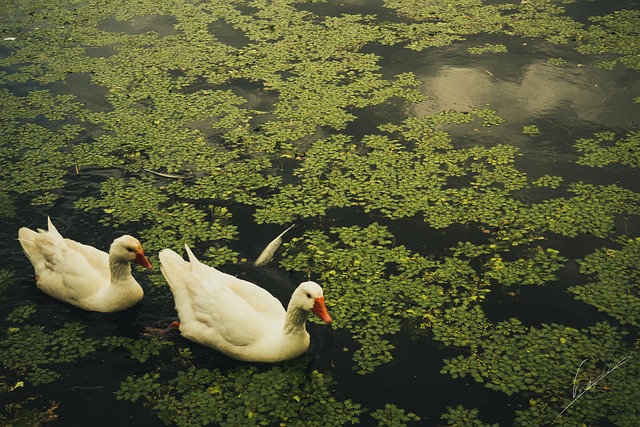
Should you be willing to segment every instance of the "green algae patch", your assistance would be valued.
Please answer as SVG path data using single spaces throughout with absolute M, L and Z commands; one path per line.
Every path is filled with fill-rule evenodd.
M 487 53 L 507 53 L 507 47 L 502 44 L 495 44 L 485 43 L 484 45 L 471 47 L 467 49 L 468 53 L 479 55 Z
M 421 418 L 415 414 L 404 410 L 393 404 L 388 404 L 382 409 L 378 409 L 371 414 L 372 418 L 378 420 L 378 426 L 406 426 L 410 422 L 417 422 L 421 420 Z
M 636 131 L 630 131 L 622 138 L 617 139 L 615 133 L 611 132 L 603 132 L 595 134 L 592 138 L 582 138 L 577 141 L 574 146 L 581 154 L 580 158 L 575 162 L 579 164 L 594 167 L 602 167 L 614 163 L 624 164 L 633 167 L 640 167 L 640 132 Z
M 485 245 L 459 244 L 447 257 L 437 259 L 411 252 L 404 247 L 391 245 L 393 236 L 384 227 L 374 224 L 365 228 L 345 227 L 330 231 L 338 240 L 317 232 L 306 232 L 302 238 L 295 238 L 285 245 L 284 259 L 281 263 L 284 267 L 304 272 L 317 278 L 324 284 L 327 294 L 336 296 L 327 301 L 335 318 L 334 326 L 348 330 L 361 347 L 353 353 L 361 374 L 371 371 L 377 366 L 393 359 L 392 335 L 399 332 L 406 322 L 419 324 L 421 329 L 430 330 L 436 339 L 448 345 L 477 346 L 473 338 L 474 331 L 490 327 L 480 306 L 494 282 L 518 284 L 527 283 L 542 285 L 556 279 L 554 272 L 563 266 L 565 259 L 558 255 L 558 251 L 537 249 L 523 252 L 519 260 L 507 262 L 500 259 L 498 253 L 505 248 L 502 243 L 489 243 Z M 471 265 L 479 260 L 484 260 L 483 274 L 478 274 Z M 464 323 L 473 318 L 473 328 Z M 357 300 L 358 310 L 351 309 Z
M 640 300 L 638 296 L 640 277 L 637 266 L 640 258 L 640 237 L 622 242 L 620 249 L 605 248 L 599 249 L 578 262 L 580 266 L 580 273 L 590 278 L 585 285 L 574 286 L 568 289 L 576 298 L 596 307 L 624 324 L 629 324 L 637 327 L 640 326 Z
M 20 378 L 34 386 L 50 383 L 62 376 L 54 369 L 57 364 L 71 363 L 95 351 L 97 346 L 97 340 L 83 336 L 86 327 L 78 323 L 66 323 L 57 329 L 47 330 L 44 326 L 34 325 L 28 325 L 17 327 L 12 327 L 4 331 L 0 344 L 0 352 L 5 368 Z M 7 320 L 16 320 L 17 313 L 15 311 Z
M 635 411 L 634 402 L 640 392 L 636 387 L 626 388 L 627 382 L 637 374 L 640 364 L 631 357 L 633 349 L 625 344 L 622 339 L 625 333 L 606 323 L 599 323 L 591 327 L 579 330 L 555 324 L 544 324 L 534 327 L 526 327 L 514 318 L 500 323 L 487 331 L 479 351 L 446 360 L 442 372 L 457 377 L 467 375 L 491 389 L 502 391 L 508 395 L 524 391 L 531 397 L 530 407 L 516 410 L 516 422 L 520 425 L 542 425 L 556 422 L 562 425 L 572 425 L 583 422 L 594 422 L 604 415 L 612 422 L 631 419 Z M 589 381 L 601 381 L 596 391 L 571 401 L 589 385 Z M 602 398 L 608 387 L 619 390 L 614 399 Z M 616 369 L 611 368 L 622 361 L 623 365 Z
M 117 399 L 135 402 L 140 401 L 154 412 L 164 423 L 179 426 L 208 425 L 213 423 L 224 426 L 239 425 L 274 425 L 281 424 L 294 426 L 319 425 L 342 425 L 358 423 L 365 409 L 349 400 L 338 400 L 331 390 L 335 383 L 331 376 L 317 371 L 306 372 L 294 364 L 269 368 L 247 367 L 225 372 L 219 369 L 199 369 L 192 367 L 168 379 L 157 371 L 126 379 L 116 394 Z
M 458 405 L 454 408 L 449 406 L 447 408 L 447 412 L 441 415 L 441 419 L 446 420 L 448 426 L 452 426 L 467 425 L 477 427 L 499 427 L 499 424 L 490 424 L 482 422 L 479 418 L 479 410 L 474 408 L 469 410 L 462 405 Z
M 101 189 L 102 194 L 100 198 L 87 197 L 76 202 L 77 207 L 85 210 L 102 209 L 104 215 L 103 222 L 117 226 L 138 222 L 148 222 L 153 224 L 140 232 L 139 236 L 149 250 L 158 251 L 166 247 L 183 248 L 185 243 L 193 246 L 196 242 L 205 241 L 209 242 L 235 238 L 237 227 L 231 223 L 232 215 L 226 207 L 210 205 L 206 207 L 197 206 L 192 202 L 172 203 L 165 193 L 155 184 L 152 178 L 144 178 L 135 180 L 110 178 Z M 237 260 L 236 253 L 229 250 L 227 261 Z
M 458 41 L 464 40 L 470 35 L 484 33 L 496 33 L 501 31 L 505 24 L 505 18 L 498 6 L 485 4 L 479 0 L 464 0 L 455 4 L 451 2 L 440 0 L 433 1 L 426 5 L 418 4 L 412 0 L 384 0 L 384 6 L 395 11 L 409 22 L 388 25 L 391 32 L 395 37 L 395 41 L 405 43 L 406 47 L 413 50 L 419 51 L 429 48 L 446 46 Z
M 561 67 L 566 66 L 568 63 L 566 59 L 557 57 L 551 57 L 547 59 L 547 63 L 553 65 Z
M 532 135 L 539 135 L 541 132 L 539 128 L 535 125 L 525 125 L 527 126 L 523 126 L 522 132 L 523 134 Z
M 506 27 L 506 33 L 513 35 L 525 37 L 540 37 L 544 38 L 550 42 L 560 44 L 568 44 L 580 36 L 583 26 L 565 14 L 565 9 L 563 4 L 571 3 L 575 0 L 563 0 L 559 1 L 551 0 L 542 0 L 538 1 L 530 1 L 522 2 L 518 5 L 508 3 L 501 6 L 506 15 L 507 22 Z
M 601 63 L 603 68 L 611 69 L 618 61 L 630 69 L 640 70 L 640 10 L 618 10 L 611 14 L 603 16 L 596 16 L 589 18 L 593 23 L 584 34 L 577 50 L 582 53 L 614 55 L 616 59 Z
M 29 92 L 26 96 L 16 96 L 6 89 L 0 89 L 0 130 L 3 136 L 2 145 L 0 152 L 0 175 L 4 184 L 2 194 L 25 194 L 30 195 L 33 204 L 50 204 L 59 197 L 59 190 L 66 185 L 75 165 L 75 160 L 69 152 L 70 142 L 82 132 L 82 126 L 68 122 L 79 110 L 80 106 L 72 95 L 54 95 L 46 90 L 37 90 Z M 14 210 L 10 203 L 3 208 L 6 216 L 11 216 Z

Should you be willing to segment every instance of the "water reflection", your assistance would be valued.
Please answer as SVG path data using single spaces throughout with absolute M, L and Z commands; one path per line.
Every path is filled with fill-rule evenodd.
M 418 74 L 423 83 L 420 89 L 429 99 L 413 108 L 415 114 L 421 116 L 444 110 L 464 111 L 474 107 L 489 106 L 510 122 L 527 124 L 547 116 L 553 116 L 553 119 L 573 128 L 586 124 L 626 129 L 637 122 L 637 115 L 630 109 L 620 109 L 620 102 L 626 100 L 631 105 L 631 84 L 637 89 L 638 83 L 622 69 L 613 80 L 610 72 L 588 65 L 575 63 L 564 66 L 548 64 L 545 59 L 540 59 L 517 70 L 512 69 L 510 74 L 506 74 L 503 67 L 512 57 L 484 62 L 484 66 L 459 66 L 443 64 L 436 70 Z M 576 117 L 584 123 L 576 123 Z

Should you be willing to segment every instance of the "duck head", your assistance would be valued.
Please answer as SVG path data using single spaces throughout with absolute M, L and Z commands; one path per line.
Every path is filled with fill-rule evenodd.
M 318 316 L 326 323 L 331 323 L 332 319 L 327 310 L 324 300 L 323 290 L 317 283 L 310 281 L 304 282 L 298 287 L 294 293 L 293 298 L 298 305 L 307 312 L 311 312 Z
M 125 235 L 115 239 L 111 246 L 109 253 L 111 257 L 125 261 L 138 264 L 150 270 L 153 268 L 151 264 L 145 255 L 140 242 L 135 238 L 129 235 Z

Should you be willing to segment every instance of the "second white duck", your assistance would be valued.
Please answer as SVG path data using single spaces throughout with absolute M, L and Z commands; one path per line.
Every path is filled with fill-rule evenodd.
M 171 287 L 180 321 L 179 329 L 184 337 L 195 342 L 215 349 L 235 359 L 253 362 L 278 362 L 298 357 L 308 349 L 310 340 L 305 324 L 310 313 L 314 313 L 327 323 L 332 321 L 325 305 L 322 288 L 316 282 L 304 282 L 294 291 L 286 311 L 281 303 L 267 291 L 249 282 L 219 271 L 199 262 L 190 249 L 185 245 L 189 261 L 185 261 L 181 256 L 169 249 L 162 250 L 159 255 L 162 273 Z
M 63 237 L 48 218 L 48 232 L 40 229 L 37 232 L 25 227 L 20 228 L 18 236 L 24 252 L 35 269 L 37 287 L 54 298 L 86 310 L 101 312 L 113 312 L 130 308 L 143 298 L 143 290 L 131 273 L 131 263 L 134 262 L 148 269 L 153 268 L 145 255 L 139 241 L 132 236 L 124 235 L 114 240 L 108 254 L 95 248 Z

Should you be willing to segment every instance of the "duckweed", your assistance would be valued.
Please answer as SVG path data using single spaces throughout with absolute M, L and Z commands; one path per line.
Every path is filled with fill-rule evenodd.
M 487 43 L 481 46 L 471 47 L 466 50 L 472 54 L 478 54 L 476 55 L 487 53 L 487 52 L 492 53 L 503 53 L 507 52 L 507 47 L 502 44 L 493 44 Z
M 582 154 L 576 163 L 593 167 L 603 167 L 613 163 L 618 163 L 628 165 L 634 167 L 640 167 L 640 132 L 636 131 L 631 131 L 626 134 L 624 138 L 616 140 L 616 135 L 612 132 L 602 132 L 594 134 L 594 138 L 582 138 L 577 141 L 575 145 L 576 149 Z
M 84 336 L 84 331 L 86 327 L 78 323 L 67 323 L 58 329 L 46 330 L 44 326 L 27 325 L 19 327 L 12 327 L 4 331 L 0 346 L 0 354 L 5 368 L 21 379 L 35 386 L 48 383 L 60 378 L 60 374 L 52 369 L 58 364 L 71 363 L 95 351 L 98 341 Z M 18 314 L 14 312 L 10 317 L 15 319 Z M 24 317 L 23 312 L 18 320 Z
M 19 306 L 13 309 L 11 313 L 4 319 L 8 322 L 18 323 L 22 323 L 26 321 L 37 309 L 36 305 L 31 304 L 27 305 Z
M 634 412 L 633 406 L 639 392 L 637 388 L 626 389 L 624 384 L 638 372 L 639 364 L 631 358 L 625 365 L 624 370 L 615 370 L 602 379 L 609 387 L 618 388 L 623 392 L 614 399 L 603 399 L 593 395 L 583 402 L 572 405 L 558 418 L 559 412 L 570 404 L 577 393 L 570 390 L 583 390 L 590 380 L 595 380 L 619 361 L 629 355 L 632 350 L 624 344 L 622 338 L 625 333 L 605 323 L 599 323 L 582 331 L 556 324 L 543 324 L 538 327 L 526 327 L 514 318 L 488 329 L 480 348 L 467 357 L 462 355 L 446 360 L 442 371 L 455 377 L 468 375 L 488 388 L 510 394 L 526 390 L 532 403 L 528 409 L 517 410 L 516 423 L 526 425 L 544 425 L 555 421 L 565 425 L 598 420 L 604 415 L 614 423 L 618 418 L 617 413 L 630 414 Z M 584 370 L 578 370 L 582 359 L 589 361 Z M 576 377 L 574 384 L 566 380 Z
M 540 132 L 539 128 L 535 125 L 525 125 L 527 126 L 523 126 L 523 130 L 521 131 L 525 134 L 530 135 L 536 135 L 540 134 Z
M 102 341 L 102 345 L 112 351 L 117 348 L 121 347 L 127 349 L 130 353 L 130 357 L 142 363 L 146 362 L 151 358 L 158 357 L 164 349 L 173 347 L 173 343 L 153 336 L 146 339 L 138 339 L 115 336 L 105 337 Z
M 386 426 L 394 426 L 398 427 L 407 425 L 406 422 L 415 422 L 420 421 L 420 417 L 415 414 L 406 411 L 392 404 L 387 404 L 383 409 L 379 409 L 371 414 L 372 418 L 377 419 L 379 427 Z
M 552 57 L 547 59 L 547 63 L 550 64 L 558 66 L 566 66 L 568 63 L 566 59 L 562 58 L 561 58 Z
M 285 244 L 280 267 L 322 282 L 335 327 L 347 332 L 356 344 L 346 351 L 354 370 L 365 376 L 398 357 L 396 336 L 404 328 L 420 339 L 431 339 L 457 353 L 444 361 L 442 372 L 452 379 L 472 379 L 496 392 L 529 396 L 529 404 L 513 409 L 516 425 L 615 423 L 631 426 L 637 414 L 639 364 L 635 357 L 605 377 L 598 387 L 573 404 L 571 377 L 582 388 L 636 350 L 624 336 L 637 333 L 637 235 L 621 236 L 620 222 L 639 215 L 640 194 L 620 182 L 608 185 L 539 171 L 525 173 L 521 161 L 527 150 L 505 137 L 504 124 L 533 137 L 541 132 L 535 124 L 505 121 L 503 112 L 481 104 L 419 114 L 410 107 L 424 100 L 421 77 L 400 67 L 384 69 L 376 46 L 392 46 L 416 52 L 461 46 L 468 55 L 507 51 L 505 37 L 538 38 L 574 50 L 607 71 L 620 65 L 638 71 L 638 10 L 620 10 L 580 24 L 565 13 L 570 0 L 499 2 L 434 0 L 417 8 L 414 0 L 386 0 L 382 3 L 392 20 L 352 12 L 328 16 L 308 11 L 300 1 L 194 2 L 189 0 L 121 2 L 109 0 L 42 2 L 16 0 L 0 4 L 0 32 L 5 36 L 0 63 L 0 178 L 0 218 L 14 218 L 23 199 L 49 210 L 67 206 L 97 215 L 102 226 L 135 230 L 150 254 L 168 246 L 179 251 L 184 243 L 204 246 L 205 261 L 213 265 L 242 262 L 247 255 L 229 246 L 239 235 L 241 219 L 250 214 L 256 223 L 281 224 L 302 220 L 306 231 Z M 298 362 L 268 368 L 248 366 L 228 370 L 197 368 L 189 348 L 154 338 L 107 337 L 87 338 L 81 323 L 68 323 L 55 330 L 37 324 L 35 304 L 23 304 L 9 311 L 0 344 L 3 369 L 31 387 L 59 379 L 56 364 L 76 361 L 99 348 L 123 349 L 148 369 L 146 374 L 124 377 L 116 398 L 141 403 L 167 424 L 290 424 L 341 425 L 360 422 L 365 409 L 333 391 L 340 386 L 328 373 L 309 371 Z M 488 315 L 487 298 L 518 295 L 520 285 L 553 286 L 568 262 L 567 250 L 555 247 L 557 238 L 587 237 L 600 239 L 603 247 L 577 261 L 580 275 L 568 290 L 580 302 L 594 306 L 608 316 L 605 321 L 577 329 L 554 323 L 527 325 L 515 318 L 496 321 Z M 638 167 L 638 131 L 604 131 L 575 140 L 575 164 L 584 168 Z M 426 238 L 437 230 L 459 238 L 436 253 L 429 242 L 413 250 L 396 242 L 393 225 L 411 221 Z M 378 425 L 406 425 L 421 417 L 390 403 L 369 413 Z M 479 410 L 458 405 L 440 416 L 449 425 L 486 425 Z M 365 224 L 332 227 L 323 223 L 345 208 Z M 171 349 L 188 368 L 176 373 L 154 363 Z M 15 284 L 13 273 L 0 269 L 0 299 L 8 300 L 6 288 Z M 380 122 L 370 113 L 378 107 L 402 113 Z M 77 200 L 77 184 L 87 176 L 93 181 Z M 226 42 L 225 29 L 243 36 L 232 45 Z M 350 134 L 350 126 L 369 123 L 362 135 Z M 568 60 L 551 56 L 546 63 L 566 67 Z M 488 35 L 499 35 L 501 43 L 480 43 Z M 164 285 L 158 272 L 149 280 Z
M 594 16 L 590 18 L 593 23 L 581 37 L 578 51 L 582 53 L 595 53 L 599 54 L 608 53 L 616 56 L 615 60 L 609 61 L 601 64 L 603 68 L 610 69 L 616 62 L 620 62 L 630 69 L 640 70 L 640 44 L 637 39 L 638 29 L 637 25 L 640 18 L 640 11 L 636 10 L 623 9 L 618 10 L 611 14 L 603 16 Z
M 169 425 L 186 426 L 215 424 L 223 426 L 240 424 L 263 425 L 285 424 L 294 426 L 319 425 L 341 425 L 358 423 L 364 409 L 349 400 L 339 401 L 331 392 L 334 382 L 330 375 L 314 371 L 305 374 L 297 365 L 263 369 L 251 367 L 224 372 L 218 369 L 202 369 L 190 368 L 169 379 L 165 378 L 157 371 L 126 379 L 116 394 L 117 398 L 133 402 L 140 401 L 155 412 L 162 421 Z
M 492 424 L 484 423 L 478 418 L 479 414 L 479 409 L 466 409 L 463 405 L 459 405 L 456 407 L 447 407 L 447 413 L 442 414 L 441 418 L 447 421 L 447 425 L 454 426 L 459 426 L 461 425 L 477 427 L 498 427 L 500 424 Z
M 583 259 L 578 261 L 580 266 L 580 272 L 590 278 L 588 283 L 571 287 L 568 291 L 574 294 L 576 298 L 586 302 L 615 318 L 622 323 L 640 326 L 640 301 L 638 297 L 638 274 L 637 263 L 640 258 L 640 237 L 621 242 L 621 249 L 602 248 L 597 250 Z

